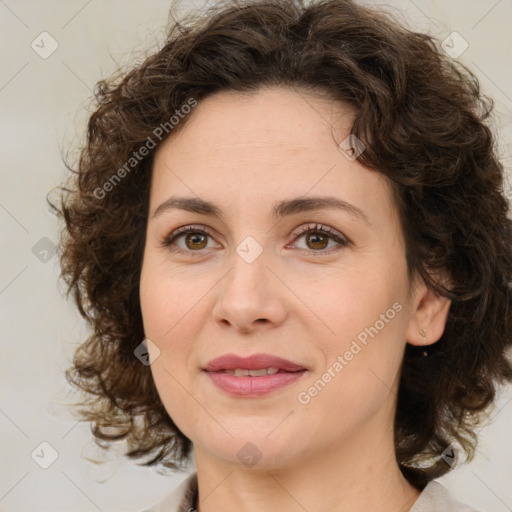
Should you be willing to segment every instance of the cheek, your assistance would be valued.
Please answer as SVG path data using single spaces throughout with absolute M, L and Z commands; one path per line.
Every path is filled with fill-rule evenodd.
M 190 341 L 193 335 L 190 329 L 192 324 L 187 319 L 187 314 L 193 314 L 187 301 L 183 300 L 184 292 L 175 286 L 170 287 L 170 282 L 158 276 L 143 274 L 141 278 L 140 289 L 141 310 L 145 337 L 152 341 L 156 347 L 154 351 L 159 357 L 150 359 L 155 361 L 151 366 L 155 376 L 156 371 L 173 373 L 185 371 L 189 352 L 192 345 Z
M 364 276 L 348 275 L 346 280 L 340 280 L 336 289 L 331 291 L 324 302 L 321 317 L 334 335 L 325 335 L 323 346 L 326 368 L 338 376 L 345 375 L 347 383 L 358 396 L 372 382 L 379 383 L 379 377 L 390 386 L 401 362 L 405 345 L 405 332 L 407 323 L 406 298 L 406 281 L 402 276 L 381 272 L 373 272 L 369 269 Z M 337 356 L 343 357 L 341 363 Z
M 153 335 L 157 339 L 165 340 L 172 339 L 178 329 L 190 330 L 199 324 L 197 318 L 204 315 L 205 298 L 219 276 L 215 276 L 208 266 L 200 265 L 172 264 L 171 259 L 163 252 L 157 251 L 150 247 L 146 252 L 141 272 L 140 283 L 140 299 L 144 328 L 147 336 Z
M 176 327 L 173 327 L 185 313 L 185 306 L 183 299 L 186 295 L 186 290 L 182 289 L 179 280 L 172 280 L 166 272 L 161 269 L 161 265 L 150 257 L 145 260 L 142 269 L 140 283 L 140 302 L 145 334 L 149 338 L 159 342 L 169 338 Z
M 351 272 L 337 279 L 337 284 L 328 288 L 327 293 L 316 306 L 317 310 L 321 312 L 321 317 L 335 334 L 335 339 L 342 341 L 356 336 L 377 322 L 381 325 L 380 319 L 383 314 L 386 328 L 381 330 L 389 331 L 390 324 L 397 324 L 396 319 L 400 317 L 399 306 L 392 307 L 396 303 L 403 306 L 405 288 L 402 281 L 398 276 L 392 281 L 381 278 L 386 272 L 372 272 L 372 269 L 359 270 Z
M 184 322 L 177 321 L 185 315 L 184 306 L 175 298 L 181 294 L 176 292 L 176 287 L 173 287 L 173 294 L 169 288 L 169 282 L 157 274 L 143 269 L 140 284 L 140 297 L 145 337 L 150 340 L 149 349 L 152 377 L 158 393 L 164 407 L 177 426 L 184 434 L 188 435 L 186 424 L 182 419 L 187 417 L 186 404 L 191 401 L 184 391 L 183 384 L 187 388 L 186 381 L 187 363 L 189 356 L 190 344 L 187 344 L 187 333 L 183 331 Z
M 143 265 L 140 281 L 140 302 L 145 336 L 154 344 L 152 354 L 150 349 L 151 369 L 155 383 L 165 407 L 179 407 L 182 388 L 179 383 L 185 384 L 191 361 L 190 353 L 193 346 L 194 328 L 198 323 L 189 321 L 194 312 L 193 306 L 197 301 L 197 297 L 191 297 L 190 288 L 190 281 L 171 278 L 168 271 L 162 271 L 161 266 L 155 259 L 147 258 Z M 198 304 L 195 309 L 196 315 L 199 310 Z M 180 400 L 174 399 L 180 396 Z
M 336 339 L 326 335 L 322 348 L 324 352 L 325 364 L 320 366 L 311 381 L 300 389 L 299 403 L 305 404 L 304 412 L 311 418 L 328 410 L 333 417 L 340 418 L 340 424 L 349 430 L 358 426 L 361 422 L 377 413 L 390 398 L 390 394 L 402 360 L 404 347 L 403 334 L 404 329 L 401 315 L 405 315 L 401 300 L 393 301 L 389 295 L 364 294 L 360 291 L 357 300 L 347 301 L 337 309 L 336 323 L 331 326 L 337 333 Z

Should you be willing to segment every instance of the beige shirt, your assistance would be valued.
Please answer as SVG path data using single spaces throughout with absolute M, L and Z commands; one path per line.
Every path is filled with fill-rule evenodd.
M 482 512 L 469 506 L 454 500 L 447 489 L 437 481 L 434 480 L 429 482 L 423 490 L 411 509 L 410 512 Z M 197 473 L 195 472 L 188 476 L 169 494 L 159 503 L 153 507 L 143 512 L 193 512 L 197 494 Z

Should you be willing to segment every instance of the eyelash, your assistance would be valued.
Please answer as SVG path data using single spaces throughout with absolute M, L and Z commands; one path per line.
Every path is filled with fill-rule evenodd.
M 340 244 L 340 246 L 345 247 L 351 244 L 349 240 L 336 231 L 329 227 L 318 224 L 309 224 L 302 227 L 293 235 L 294 237 L 293 241 L 300 237 L 310 233 L 321 233 L 328 236 L 332 240 Z M 161 245 L 168 248 L 181 236 L 191 233 L 196 233 L 212 237 L 213 238 L 212 234 L 203 226 L 186 226 L 179 228 L 164 238 Z M 330 251 L 324 249 L 316 251 L 312 250 L 302 250 L 311 254 L 312 253 L 319 256 L 332 254 L 332 247 Z M 204 250 L 193 251 L 180 249 L 169 249 L 175 252 L 191 254 L 197 253 L 198 256 L 204 254 Z

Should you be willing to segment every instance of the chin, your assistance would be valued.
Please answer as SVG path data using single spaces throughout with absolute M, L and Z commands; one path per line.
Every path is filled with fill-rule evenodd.
M 238 469 L 275 469 L 294 464 L 293 458 L 294 452 L 301 444 L 297 439 L 284 430 L 278 434 L 271 431 L 275 428 L 276 422 L 270 427 L 255 433 L 252 429 L 234 431 L 228 428 L 233 437 L 223 434 L 221 438 L 209 437 L 200 442 L 213 456 Z

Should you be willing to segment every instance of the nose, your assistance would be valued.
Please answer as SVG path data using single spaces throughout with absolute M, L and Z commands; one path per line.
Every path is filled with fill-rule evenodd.
M 264 250 L 260 256 L 250 263 L 244 260 L 238 253 L 234 253 L 232 267 L 218 285 L 218 294 L 213 310 L 214 319 L 225 328 L 230 326 L 241 334 L 249 334 L 254 331 L 270 329 L 277 326 L 285 320 L 287 312 L 286 301 L 286 288 L 281 280 L 275 275 L 279 272 L 269 266 Z

